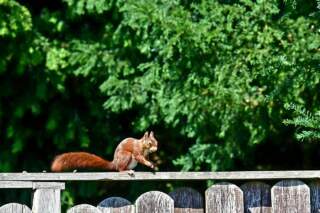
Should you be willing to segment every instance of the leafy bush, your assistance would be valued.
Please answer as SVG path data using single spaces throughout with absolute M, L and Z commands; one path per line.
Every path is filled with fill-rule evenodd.
M 308 112 L 305 108 L 299 107 L 293 104 L 289 104 L 285 106 L 288 110 L 293 110 L 295 118 L 291 119 L 285 119 L 284 122 L 287 125 L 293 125 L 297 128 L 297 132 L 296 135 L 297 139 L 302 141 L 307 140 L 319 140 L 320 138 L 320 114 L 319 110 L 314 113 Z

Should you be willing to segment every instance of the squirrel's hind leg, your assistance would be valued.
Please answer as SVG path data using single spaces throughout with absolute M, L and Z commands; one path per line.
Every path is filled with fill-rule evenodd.
M 124 172 L 128 174 L 130 176 L 134 176 L 135 172 L 134 170 L 123 170 L 118 172 L 123 172 L 124 174 Z
M 134 176 L 134 170 L 127 170 L 128 175 L 133 176 Z

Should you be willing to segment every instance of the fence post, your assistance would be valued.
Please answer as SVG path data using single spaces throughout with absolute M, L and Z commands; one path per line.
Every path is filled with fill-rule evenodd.
M 99 203 L 97 208 L 103 213 L 133 213 L 134 211 L 134 205 L 132 205 L 130 201 L 121 197 L 111 197 L 105 199 Z
M 34 182 L 33 185 L 33 189 L 35 190 L 33 193 L 32 212 L 35 213 L 61 213 L 61 209 L 60 192 L 62 190 L 66 187 L 64 183 L 52 182 Z
M 273 186 L 271 191 L 272 209 L 272 213 L 310 213 L 310 190 L 308 186 L 301 181 L 297 180 L 284 180 L 277 183 Z
M 314 181 L 309 184 L 310 189 L 311 201 L 311 212 L 314 213 L 319 213 L 320 211 L 320 181 L 318 180 Z
M 211 187 L 207 189 L 205 193 L 206 205 L 206 213 L 242 213 L 244 212 L 243 193 L 239 187 L 233 184 L 224 182 L 212 185 Z
M 260 182 L 250 182 L 243 184 L 240 188 L 242 189 L 244 198 L 244 211 L 247 213 L 271 213 L 271 187 L 267 184 Z
M 174 212 L 177 213 L 203 213 L 204 211 L 204 203 L 203 196 L 197 191 L 191 188 L 187 187 L 181 187 L 169 193 L 169 195 L 174 201 Z
M 24 205 L 17 203 L 9 203 L 0 207 L 0 213 L 31 213 L 31 210 L 25 205 Z
M 136 200 L 136 213 L 173 213 L 174 211 L 174 202 L 171 197 L 164 193 L 159 191 L 151 191 L 143 194 Z
M 102 213 L 99 209 L 91 205 L 87 204 L 79 204 L 81 205 L 77 205 L 67 210 L 67 213 Z

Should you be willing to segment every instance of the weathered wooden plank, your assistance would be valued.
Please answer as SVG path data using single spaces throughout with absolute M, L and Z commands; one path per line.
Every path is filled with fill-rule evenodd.
M 68 210 L 67 209 L 67 213 L 102 213 L 99 209 L 95 207 L 88 204 L 79 204 L 81 205 L 77 205 L 73 207 Z
M 30 188 L 34 189 L 39 188 L 48 188 L 63 189 L 65 188 L 65 184 L 64 183 L 52 182 L 41 182 L 23 181 L 0 181 L 0 188 Z
M 249 182 L 242 185 L 241 188 L 243 192 L 244 200 L 244 211 L 247 213 L 271 213 L 271 187 L 267 184 L 260 182 Z
M 0 213 L 31 213 L 31 212 L 30 208 L 25 205 L 24 205 L 17 203 L 8 203 L 10 204 L 6 204 L 0 207 Z
M 126 206 L 114 208 L 110 207 L 96 207 L 103 213 L 133 213 L 135 212 L 135 208 L 134 205 L 129 205 L 131 206 Z
M 174 202 L 171 197 L 164 193 L 159 191 L 151 191 L 143 194 L 136 200 L 136 213 L 173 213 L 174 211 Z
M 31 181 L 0 181 L 0 188 L 33 188 L 33 182 Z
M 123 198 L 119 197 L 111 197 L 105 199 L 98 204 L 98 209 L 103 213 L 133 213 L 135 208 L 134 209 L 134 205 L 131 204 L 131 202 Z
M 271 213 L 272 211 L 272 207 L 253 207 L 249 208 L 247 212 L 252 213 L 262 213 L 266 212 L 267 213 Z
M 35 189 L 57 189 L 64 190 L 65 188 L 65 183 L 59 182 L 33 182 L 33 184 L 32 188 Z
M 197 191 L 191 188 L 187 187 L 181 187 L 172 192 L 169 193 L 169 195 L 174 201 L 174 212 L 177 213 L 203 213 L 204 211 L 204 200 L 202 195 Z
M 204 209 L 200 209 L 188 208 L 174 208 L 174 213 L 204 213 Z
M 70 173 L 0 173 L 0 181 L 114 181 L 122 180 L 129 181 L 134 181 L 141 180 L 145 181 L 150 180 L 256 180 L 279 179 L 320 179 L 320 171 L 310 170 L 312 171 L 252 171 L 230 172 L 159 172 L 155 173 L 149 172 L 135 172 L 135 175 L 131 176 L 126 172 L 98 172 Z
M 301 181 L 297 180 L 285 180 L 279 182 L 273 186 L 271 191 L 272 209 L 272 213 L 311 213 L 310 202 L 310 190 L 308 186 Z
M 309 184 L 310 189 L 311 203 L 311 212 L 314 213 L 319 213 L 320 211 L 320 181 L 314 181 Z
M 60 191 L 60 189 L 49 189 L 39 188 L 41 189 L 36 189 L 33 194 L 32 211 L 34 213 L 61 213 Z
M 205 193 L 206 207 L 206 213 L 242 213 L 244 212 L 243 193 L 239 187 L 233 184 L 222 182 L 224 183 L 220 183 L 212 185 L 211 187 L 207 189 Z

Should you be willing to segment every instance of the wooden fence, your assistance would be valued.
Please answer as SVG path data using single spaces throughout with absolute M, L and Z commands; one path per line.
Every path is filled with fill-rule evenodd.
M 162 180 L 166 181 L 175 180 L 216 180 L 216 184 L 211 185 L 205 192 L 200 192 L 188 187 L 179 188 L 167 194 L 159 191 L 153 191 L 147 192 L 139 196 L 136 200 L 132 202 L 120 197 L 109 197 L 102 201 L 96 206 L 85 204 L 78 205 L 69 209 L 67 213 L 130 213 L 134 212 L 139 213 L 201 213 L 201 212 L 216 213 L 320 213 L 320 171 L 268 171 L 260 172 L 251 171 L 249 172 L 162 172 L 156 173 L 136 172 L 134 176 L 130 176 L 125 173 L 105 172 L 107 173 L 0 173 L 0 188 L 29 188 L 33 189 L 32 204 L 31 210 L 28 206 L 16 203 L 7 204 L 0 207 L 0 213 L 61 213 L 60 193 L 65 187 L 64 181 L 133 181 Z M 232 180 L 241 180 L 245 183 L 238 186 L 232 183 Z M 262 181 L 273 179 L 274 184 L 268 185 Z

